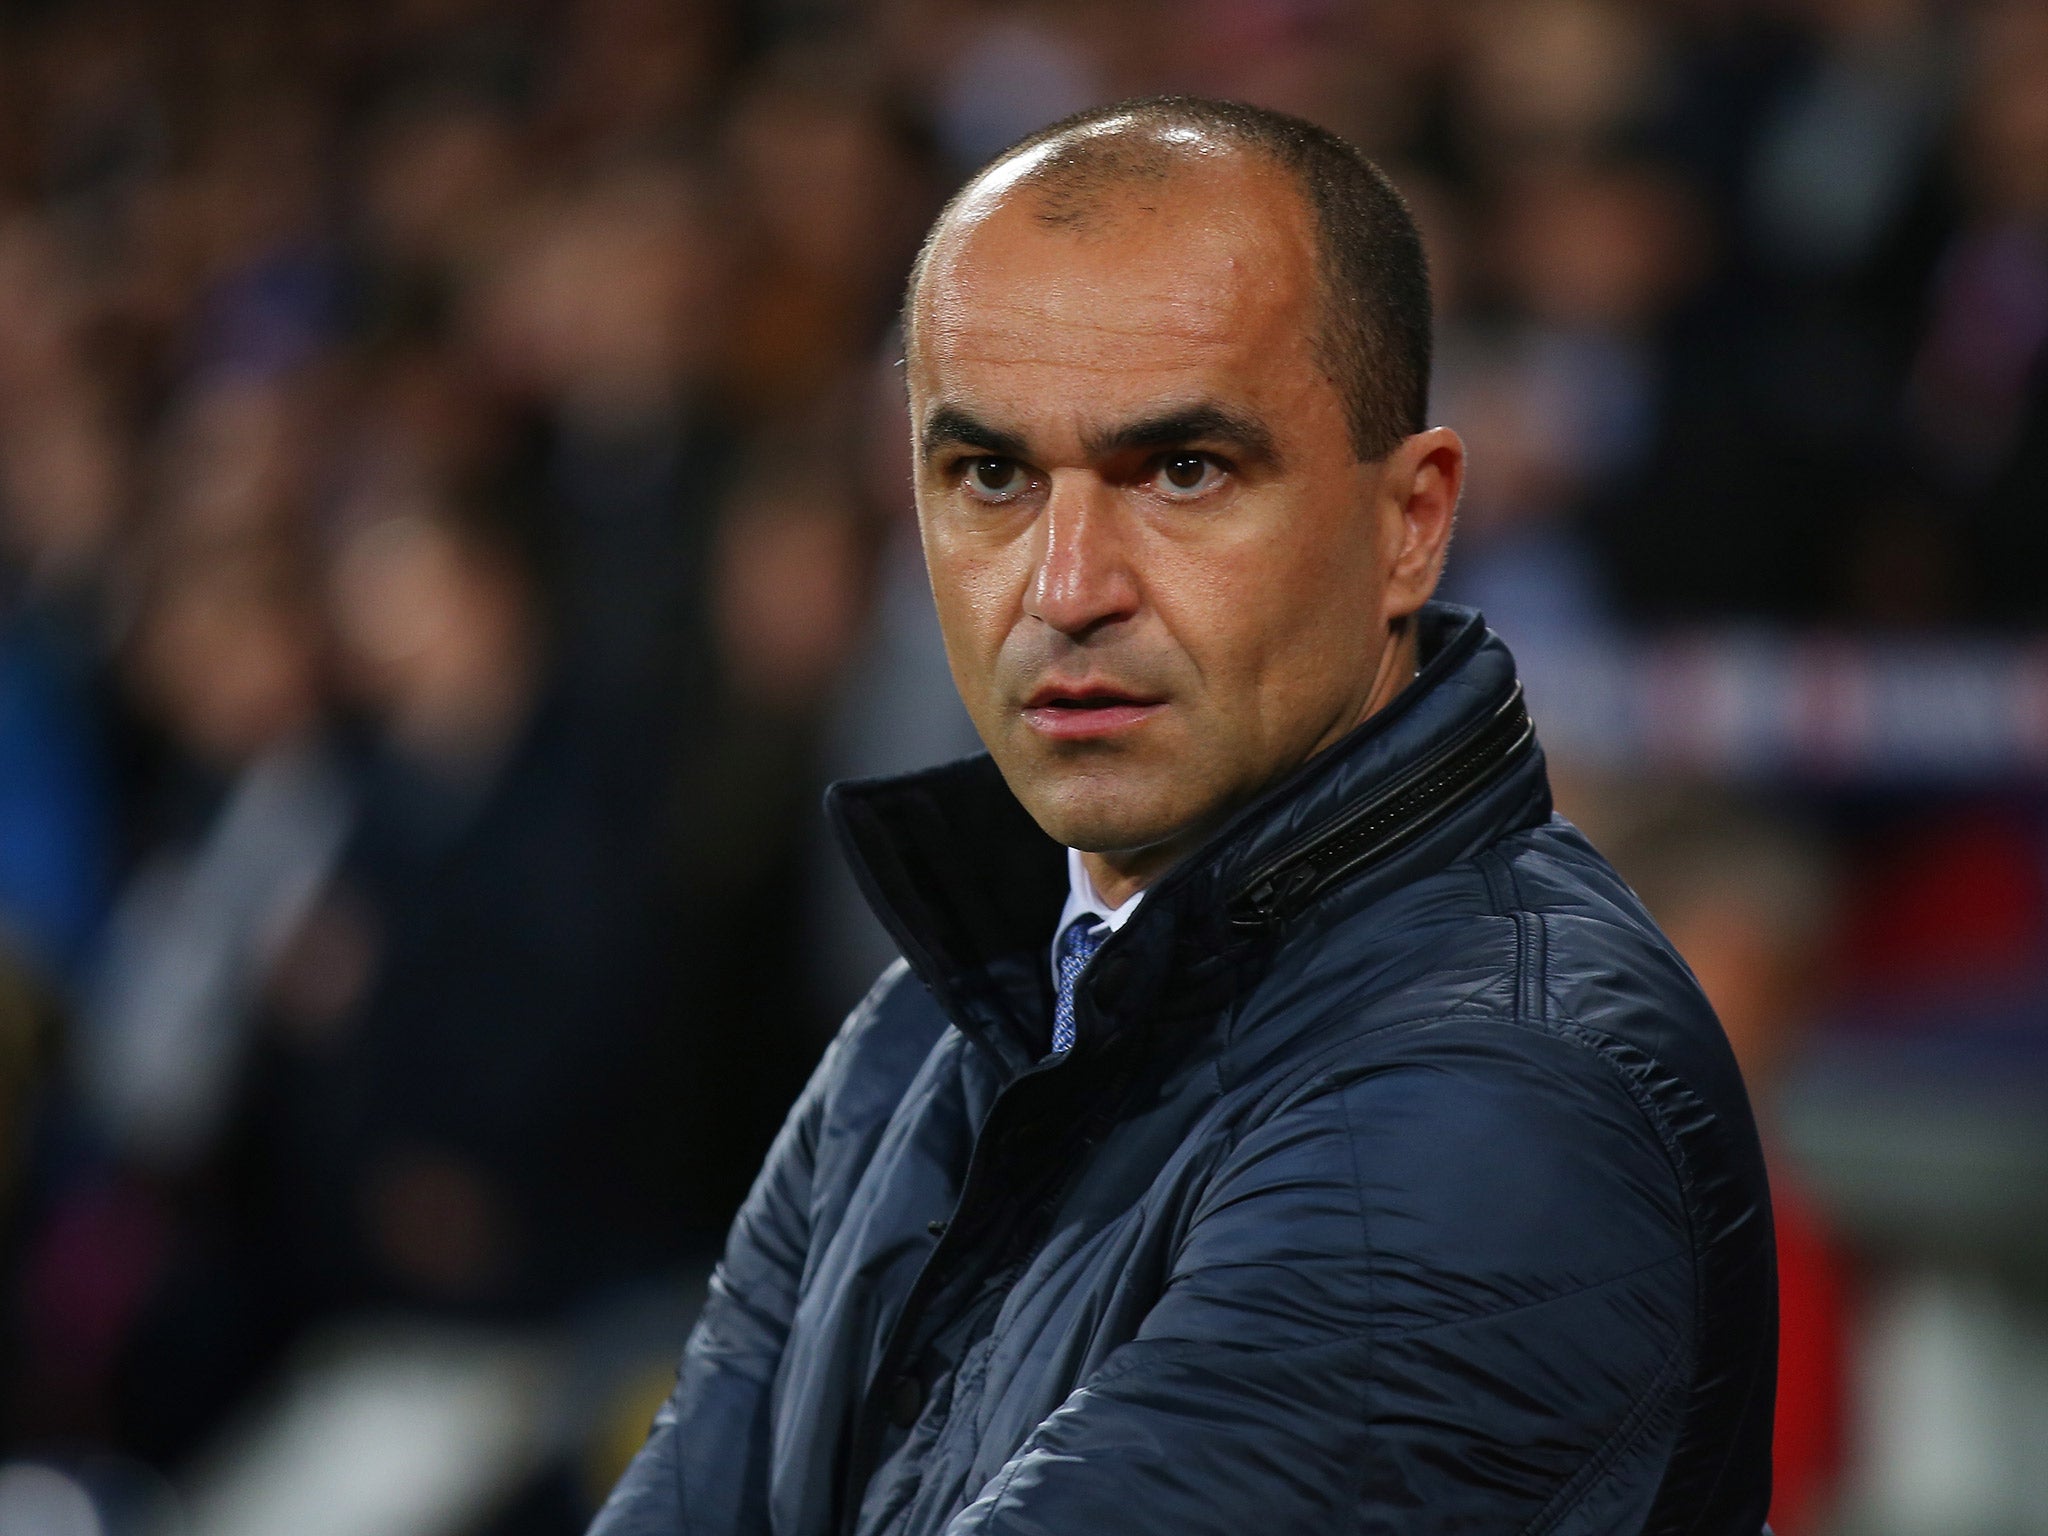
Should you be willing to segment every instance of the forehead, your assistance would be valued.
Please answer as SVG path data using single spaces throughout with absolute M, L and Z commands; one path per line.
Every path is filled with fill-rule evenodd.
M 1305 372 L 1319 376 L 1312 354 L 1317 304 L 1315 251 L 1308 216 L 1283 174 L 1237 157 L 1219 164 L 1212 160 L 1086 189 L 1083 196 L 1015 181 L 982 197 L 970 196 L 933 248 L 917 295 L 911 373 L 912 394 L 925 397 L 957 391 L 1023 397 L 1012 404 L 1040 410 L 1062 403 L 1079 416 L 1119 408 L 1179 387 L 1255 398 Z

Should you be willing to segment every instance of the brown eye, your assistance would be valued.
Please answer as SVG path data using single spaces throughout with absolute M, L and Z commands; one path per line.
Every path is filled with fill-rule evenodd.
M 1221 479 L 1223 471 L 1216 461 L 1206 454 L 1182 452 L 1167 455 L 1160 461 L 1155 484 L 1174 499 L 1186 499 L 1205 494 L 1214 489 Z
M 1029 478 L 1024 466 L 1013 460 L 985 455 L 968 461 L 965 477 L 966 487 L 971 494 L 984 501 L 1000 502 L 1013 500 L 1028 488 Z

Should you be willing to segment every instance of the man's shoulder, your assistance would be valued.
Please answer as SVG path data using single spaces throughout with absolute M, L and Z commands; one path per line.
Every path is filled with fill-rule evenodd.
M 1686 966 L 1618 874 L 1568 822 L 1556 819 L 1513 834 L 1380 901 L 1346 914 L 1294 944 L 1245 1012 L 1237 1050 L 1252 1076 L 1280 1073 L 1312 1092 L 1313 1079 L 1414 1067 L 1437 1083 L 1446 1062 L 1462 1077 L 1535 1069 L 1575 1081 L 1580 1092 L 1602 1099 L 1625 1098 L 1654 1113 L 1658 1100 L 1680 1094 L 1747 1126 L 1747 1101 L 1719 1023 Z
M 898 958 L 883 971 L 844 1022 L 821 1069 L 821 1087 L 829 1099 L 832 1119 L 887 1117 L 951 1025 L 946 1015 L 906 962 Z
M 1460 1171 L 1446 1147 L 1546 1174 L 1558 1188 L 1572 1187 L 1557 1163 L 1593 1151 L 1640 1168 L 1665 1164 L 1690 1203 L 1704 1175 L 1730 1176 L 1745 1200 L 1761 1194 L 1761 1163 L 1746 1092 L 1719 1023 L 1687 967 L 1623 880 L 1574 827 L 1556 818 L 1495 842 L 1388 902 L 1352 915 L 1297 967 L 1297 976 L 1342 977 L 1315 1004 L 1324 1017 L 1294 1057 L 1290 1097 L 1341 1100 L 1354 1135 L 1373 1142 L 1375 1159 L 1422 1155 L 1417 1177 Z M 1358 958 L 1349 966 L 1332 956 L 1333 946 L 1351 946 Z
M 1574 827 L 1554 816 L 1545 823 L 1508 834 L 1427 875 L 1349 907 L 1340 898 L 1325 917 L 1293 937 L 1275 959 L 1276 992 L 1299 1004 L 1339 1007 L 1358 1022 L 1378 1024 L 1458 1017 L 1538 1024 L 1582 1008 L 1595 1014 L 1637 999 L 1686 1010 L 1706 1007 L 1688 971 L 1627 885 Z M 1569 995 L 1553 1006 L 1560 983 Z
M 1555 813 L 1545 823 L 1505 836 L 1479 857 L 1496 874 L 1489 887 L 1501 908 L 1579 925 L 1585 940 L 1623 949 L 1653 949 L 1668 956 L 1674 953 L 1645 907 L 1616 870 L 1575 825 Z
M 1497 852 L 1525 938 L 1519 960 L 1526 979 L 1522 1003 L 1529 1023 L 1596 1048 L 1613 1061 L 1630 1064 L 1637 1076 L 1651 1076 L 1746 1124 L 1749 1108 L 1738 1070 L 1715 1013 L 1688 967 L 1626 882 L 1576 828 L 1559 816 L 1547 824 L 1503 841 Z
M 945 1069 L 933 1066 L 951 1026 L 926 989 L 899 958 L 885 970 L 846 1019 L 813 1072 L 783 1131 L 799 1147 L 809 1189 L 804 1198 L 814 1239 L 835 1222 L 874 1155 L 884 1132 L 921 1073 Z
M 1685 963 L 1625 881 L 1578 830 L 1560 816 L 1510 834 L 1371 909 L 1354 914 L 1329 939 L 1373 959 L 1385 977 L 1372 1008 L 1380 1019 L 1463 1018 L 1511 1023 L 1569 1035 L 1591 1032 L 1633 1037 L 1651 1020 L 1718 1044 L 1721 1035 L 1709 1005 Z M 1667 1026 L 1639 1043 L 1661 1047 L 1677 1038 Z

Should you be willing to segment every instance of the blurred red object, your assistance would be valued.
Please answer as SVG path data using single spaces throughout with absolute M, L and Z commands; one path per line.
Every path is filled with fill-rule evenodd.
M 1852 1290 L 1847 1261 L 1796 1181 L 1777 1165 L 1772 1169 L 1772 1200 L 1777 1244 L 1780 1298 L 1779 1366 L 1773 1451 L 1774 1481 L 1769 1523 L 1776 1536 L 1806 1536 L 1825 1527 L 1839 1482 L 1846 1444 L 1848 1346 Z
M 1972 995 L 2026 983 L 2038 976 L 2048 924 L 2048 870 L 2044 870 L 2039 827 L 2026 814 L 1993 807 L 1972 809 L 1901 833 L 1857 878 L 1843 944 L 1844 970 L 1853 994 L 1912 995 L 1961 989 Z

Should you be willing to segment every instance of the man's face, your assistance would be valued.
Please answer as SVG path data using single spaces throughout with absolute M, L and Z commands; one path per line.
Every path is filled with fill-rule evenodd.
M 918 295 L 909 376 L 921 534 L 953 675 L 977 728 L 1015 794 L 1052 838 L 1133 864 L 1169 862 L 1237 805 L 1352 727 L 1388 694 L 1389 621 L 1417 608 L 1435 578 L 1388 580 L 1407 558 L 1405 490 L 1415 471 L 1403 449 L 1376 465 L 1355 459 L 1343 398 L 1315 360 L 1318 294 L 1311 218 L 1283 176 L 1239 153 L 1212 154 L 1163 180 L 1107 189 L 1085 223 L 1053 222 L 1030 186 L 998 187 L 969 200 L 934 250 Z

